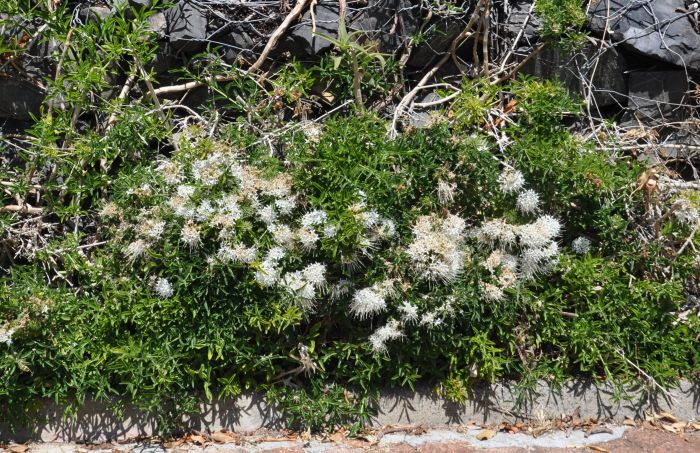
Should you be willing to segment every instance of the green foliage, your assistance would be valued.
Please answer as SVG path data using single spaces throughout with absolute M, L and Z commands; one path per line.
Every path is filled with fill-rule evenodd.
M 583 2 L 579 0 L 538 0 L 535 6 L 535 12 L 542 23 L 541 35 L 544 39 L 566 47 L 575 46 L 581 44 L 586 37 L 581 30 L 586 21 L 586 15 Z
M 3 276 L 0 280 L 0 417 L 30 417 L 42 397 L 69 404 L 69 413 L 90 397 L 108 401 L 118 409 L 129 403 L 159 416 L 161 430 L 177 429 L 180 414 L 196 410 L 198 401 L 261 390 L 303 428 L 322 430 L 369 420 L 375 409 L 377 390 L 389 386 L 411 389 L 426 383 L 451 400 L 464 402 L 474 384 L 516 378 L 525 390 L 541 379 L 557 384 L 576 375 L 621 382 L 646 380 L 639 370 L 667 385 L 698 373 L 700 324 L 695 316 L 680 317 L 688 281 L 699 276 L 694 248 L 678 249 L 691 232 L 699 201 L 694 194 L 680 193 L 659 201 L 660 208 L 678 208 L 653 226 L 644 219 L 649 201 L 634 188 L 643 169 L 639 163 L 613 157 L 571 133 L 566 124 L 582 110 L 559 84 L 526 78 L 498 87 L 484 81 L 467 81 L 437 124 L 387 140 L 388 120 L 364 108 L 392 85 L 396 71 L 359 35 L 341 31 L 334 50 L 316 65 L 289 64 L 263 82 L 204 53 L 191 59 L 182 75 L 208 84 L 211 97 L 199 114 L 213 116 L 212 122 L 161 116 L 147 98 L 148 65 L 156 48 L 146 29 L 147 11 L 127 21 L 124 13 L 69 29 L 67 12 L 45 13 L 5 0 L 7 10 L 49 16 L 53 36 L 72 42 L 42 115 L 31 130 L 32 140 L 16 153 L 21 165 L 2 167 L 3 205 L 25 200 L 42 208 L 41 215 L 12 212 L 0 213 Z M 538 4 L 550 38 L 580 29 L 579 4 L 543 1 Z M 144 97 L 130 106 L 103 93 L 119 74 L 134 75 Z M 312 115 L 318 93 L 331 105 L 355 98 L 360 111 L 329 116 L 320 122 L 294 121 Z M 513 106 L 499 126 L 493 112 L 503 104 Z M 521 197 L 528 188 L 537 198 L 524 206 Z M 227 81 L 211 82 L 223 73 Z

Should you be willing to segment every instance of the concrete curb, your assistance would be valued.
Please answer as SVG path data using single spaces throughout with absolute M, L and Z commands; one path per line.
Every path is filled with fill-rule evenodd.
M 415 392 L 401 391 L 387 391 L 381 395 L 378 406 L 378 414 L 372 423 L 377 426 L 393 424 L 413 424 L 434 427 L 464 424 L 471 421 L 487 424 L 531 418 L 551 418 L 573 413 L 578 407 L 581 419 L 592 417 L 602 420 L 621 421 L 627 417 L 636 418 L 642 417 L 645 411 L 668 411 L 681 420 L 700 420 L 700 382 L 683 381 L 679 387 L 668 391 L 671 398 L 658 392 L 651 393 L 639 388 L 627 388 L 617 399 L 613 386 L 578 382 L 572 382 L 559 389 L 554 389 L 542 382 L 533 393 L 520 394 L 514 385 L 505 383 L 475 387 L 471 392 L 469 400 L 462 404 L 447 401 L 426 388 Z M 64 419 L 64 407 L 48 402 L 41 407 L 39 416 L 33 426 L 15 430 L 0 421 L 0 440 L 23 442 L 29 440 L 71 442 L 99 442 L 155 435 L 157 424 L 155 417 L 128 408 L 121 418 L 109 410 L 107 403 L 88 401 L 75 417 Z M 183 426 L 193 429 L 212 432 L 225 429 L 241 432 L 251 432 L 261 428 L 278 429 L 286 426 L 285 415 L 259 395 L 249 394 L 236 399 L 216 400 L 201 404 L 199 414 L 182 417 Z

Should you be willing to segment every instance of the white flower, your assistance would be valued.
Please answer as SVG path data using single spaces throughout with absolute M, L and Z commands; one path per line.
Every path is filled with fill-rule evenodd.
M 192 186 L 188 185 L 179 185 L 176 190 L 177 195 L 182 198 L 186 200 L 190 198 L 194 193 L 196 189 Z
M 539 273 L 547 272 L 556 261 L 556 258 L 559 252 L 559 248 L 557 243 L 551 241 L 546 247 L 525 249 L 521 255 L 521 259 L 520 274 L 525 280 L 529 280 L 535 277 Z
M 296 272 L 287 273 L 284 277 L 282 283 L 285 288 L 290 292 L 301 299 L 312 300 L 316 298 L 316 293 L 314 285 L 307 281 L 301 271 L 294 271 Z
M 386 325 L 377 329 L 369 338 L 370 343 L 375 353 L 386 352 L 386 342 L 388 341 L 397 339 L 403 337 L 403 333 L 399 330 L 399 326 L 398 322 L 394 320 L 390 320 Z
M 477 232 L 477 237 L 480 242 L 490 245 L 497 243 L 503 246 L 508 246 L 515 242 L 516 237 L 515 232 L 515 226 L 508 224 L 504 219 L 495 219 L 484 222 Z
M 168 160 L 161 160 L 157 168 L 157 169 L 162 175 L 166 183 L 171 185 L 179 183 L 182 180 L 181 169 L 180 165 L 178 163 Z
M 535 212 L 538 210 L 540 201 L 539 196 L 533 189 L 528 189 L 521 192 L 518 196 L 516 205 L 519 211 L 525 214 L 530 214 Z
M 494 302 L 501 301 L 504 297 L 504 293 L 502 289 L 495 285 L 486 282 L 482 282 L 482 290 L 481 294 L 483 299 L 487 301 Z
M 255 280 L 263 287 L 269 287 L 274 285 L 278 282 L 279 278 L 279 270 L 275 266 L 275 262 L 266 260 L 261 263 L 260 268 L 256 272 L 254 276 Z
M 353 315 L 361 319 L 365 319 L 374 314 L 384 311 L 386 308 L 386 300 L 370 288 L 365 288 L 356 292 L 353 297 L 353 300 L 350 305 L 350 310 Z
M 155 282 L 153 288 L 158 297 L 165 299 L 170 297 L 175 293 L 170 283 L 167 279 L 163 278 L 158 278 Z
M 297 237 L 303 248 L 308 251 L 314 250 L 319 239 L 318 235 L 315 231 L 308 229 L 304 228 L 300 228 L 297 232 Z
M 143 235 L 150 238 L 155 239 L 159 239 L 163 234 L 166 223 L 163 221 L 158 221 L 150 219 L 144 222 L 139 228 Z
M 8 345 L 8 346 L 12 344 L 12 337 L 15 333 L 15 329 L 9 329 L 5 327 L 0 327 L 0 344 L 4 344 Z
M 584 237 L 579 237 L 572 241 L 571 248 L 574 252 L 581 255 L 585 254 L 589 252 L 591 247 L 591 241 Z
M 196 219 L 199 221 L 206 221 L 210 219 L 215 212 L 214 208 L 209 200 L 205 200 L 196 208 Z
M 326 283 L 326 265 L 319 263 L 313 263 L 303 268 L 302 273 L 306 281 L 317 287 L 323 287 Z
M 688 225 L 695 226 L 700 220 L 700 214 L 697 209 L 693 207 L 689 200 L 685 198 L 681 198 L 674 203 L 675 208 L 674 214 L 679 221 Z
M 324 226 L 323 232 L 323 236 L 328 239 L 334 238 L 337 234 L 337 227 L 334 225 L 329 225 L 331 224 Z
M 407 248 L 405 252 L 412 260 L 415 268 L 415 272 L 419 278 L 436 281 L 441 280 L 447 282 L 454 280 L 462 271 L 464 262 L 463 238 L 464 221 L 457 216 L 451 215 L 442 220 L 435 215 L 419 217 L 413 227 L 414 238 Z
M 501 174 L 498 178 L 498 181 L 500 185 L 501 191 L 505 193 L 509 193 L 518 192 L 523 186 L 525 182 L 523 174 L 520 171 L 507 168 Z
M 416 306 L 405 300 L 398 308 L 399 311 L 402 312 L 401 320 L 404 322 L 413 322 L 417 320 L 418 316 L 418 310 Z
M 320 210 L 316 210 L 305 213 L 301 220 L 302 226 L 307 229 L 311 229 L 314 226 L 322 224 L 327 220 L 327 214 Z
M 213 154 L 205 159 L 196 161 L 192 166 L 192 174 L 195 179 L 208 186 L 212 186 L 216 184 L 223 173 L 223 171 L 219 164 L 223 157 L 217 154 Z
M 218 258 L 223 262 L 245 263 L 248 264 L 256 260 L 257 256 L 257 247 L 247 247 L 244 245 L 239 243 L 231 247 L 225 245 L 220 248 L 217 254 Z
M 130 262 L 134 262 L 137 259 L 144 254 L 147 249 L 147 244 L 143 240 L 139 239 L 130 243 L 127 247 L 125 251 L 127 258 Z
M 395 223 L 389 219 L 383 218 L 380 223 L 377 229 L 377 233 L 381 239 L 388 238 L 395 236 L 396 230 Z
M 195 248 L 200 245 L 201 242 L 199 228 L 197 225 L 190 221 L 186 221 L 183 226 L 181 233 L 181 241 L 191 249 Z
M 277 218 L 277 214 L 275 211 L 274 206 L 270 205 L 267 205 L 257 211 L 257 213 L 263 223 L 270 225 L 270 224 L 274 224 Z
M 285 257 L 286 253 L 284 249 L 276 246 L 269 249 L 265 256 L 264 261 L 276 263 Z
M 375 226 L 380 221 L 381 217 L 376 211 L 365 211 L 367 212 L 362 212 L 357 215 L 357 218 L 363 223 L 366 228 L 371 228 Z
M 296 206 L 296 198 L 292 196 L 287 198 L 279 199 L 275 201 L 275 206 L 278 210 L 280 214 L 285 215 L 289 215 L 293 211 Z
M 454 201 L 454 197 L 456 189 L 456 185 L 454 183 L 450 183 L 440 180 L 437 186 L 437 190 L 438 200 L 441 205 L 445 206 L 450 204 Z
M 423 314 L 421 318 L 420 325 L 426 326 L 430 328 L 436 327 L 442 324 L 443 320 L 437 317 L 437 313 L 433 312 L 428 312 Z
M 295 236 L 290 227 L 286 225 L 281 224 L 277 224 L 268 226 L 268 230 L 272 233 L 273 238 L 276 243 L 288 249 L 292 248 L 294 245 Z
M 548 215 L 543 215 L 534 222 L 529 224 L 523 225 L 519 228 L 519 233 L 521 244 L 526 247 L 537 248 L 547 246 L 550 241 L 560 234 L 561 229 L 561 225 L 559 221 L 553 217 Z
M 462 218 L 458 216 L 453 214 L 449 214 L 442 222 L 442 228 L 446 236 L 451 239 L 456 241 L 461 240 L 466 226 L 465 222 Z

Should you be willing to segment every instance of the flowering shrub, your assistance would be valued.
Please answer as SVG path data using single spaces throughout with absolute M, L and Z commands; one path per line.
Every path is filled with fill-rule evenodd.
M 235 396 L 246 390 L 264 391 L 300 422 L 317 429 L 370 417 L 373 397 L 378 387 L 429 384 L 453 400 L 464 400 L 473 382 L 514 378 L 525 388 L 542 379 L 557 383 L 581 374 L 620 381 L 650 377 L 666 385 L 697 372 L 697 309 L 686 295 L 698 273 L 693 232 L 698 223 L 698 201 L 691 190 L 657 174 L 659 192 L 637 190 L 640 167 L 597 150 L 568 132 L 560 118 L 576 106 L 556 86 L 528 80 L 508 86 L 521 108 L 497 137 L 479 124 L 440 122 L 387 140 L 387 121 L 369 113 L 333 116 L 322 122 L 292 122 L 271 141 L 236 122 L 212 129 L 183 124 L 164 147 L 156 148 L 164 128 L 135 108 L 100 140 L 75 138 L 82 150 L 107 145 L 111 154 L 96 153 L 91 165 L 67 152 L 56 156 L 52 147 L 38 139 L 31 158 L 44 165 L 37 179 L 51 189 L 43 199 L 53 228 L 29 222 L 39 240 L 27 241 L 25 232 L 12 237 L 18 214 L 1 214 L 9 233 L 4 243 L 13 252 L 0 286 L 0 415 L 28 413 L 39 396 L 79 405 L 88 397 L 112 398 L 115 405 L 130 403 L 159 414 L 166 429 L 204 398 Z M 465 100 L 457 98 L 453 105 L 458 119 Z M 7 173 L 16 180 L 25 181 L 25 174 Z M 103 160 L 114 165 L 106 175 Z

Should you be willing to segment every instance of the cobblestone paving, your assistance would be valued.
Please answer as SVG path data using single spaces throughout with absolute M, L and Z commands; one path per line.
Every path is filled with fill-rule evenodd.
M 700 432 L 676 434 L 657 429 L 646 429 L 623 427 L 613 427 L 610 433 L 597 434 L 586 437 L 582 431 L 562 432 L 553 432 L 535 438 L 529 435 L 500 433 L 487 440 L 481 441 L 475 437 L 481 430 L 449 430 L 431 429 L 421 435 L 396 433 L 383 436 L 379 441 L 348 439 L 337 442 L 314 440 L 274 441 L 269 438 L 246 437 L 239 445 L 234 443 L 215 443 L 208 441 L 201 445 L 190 443 L 177 443 L 166 446 L 141 443 L 86 445 L 63 443 L 31 443 L 27 445 L 12 445 L 0 447 L 0 451 L 14 453 L 473 453 L 577 453 L 586 452 L 631 453 L 700 453 Z

